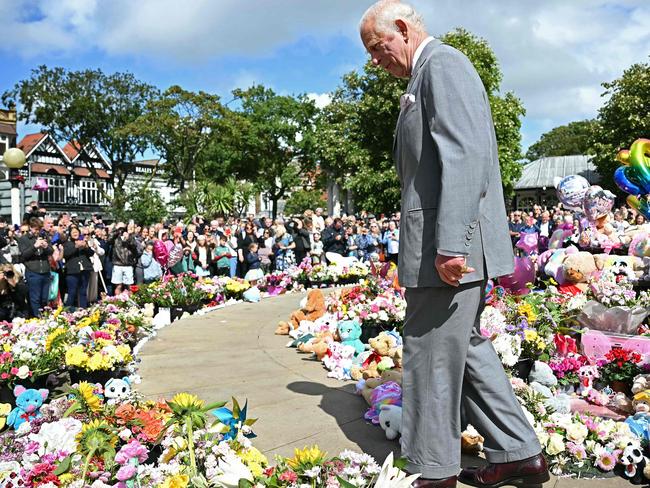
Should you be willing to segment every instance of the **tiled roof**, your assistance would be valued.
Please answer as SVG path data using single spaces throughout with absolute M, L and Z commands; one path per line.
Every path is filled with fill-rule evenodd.
M 91 172 L 88 168 L 84 167 L 75 167 L 72 172 L 78 176 L 84 177 L 88 177 L 91 176 Z M 99 178 L 106 179 L 110 178 L 110 176 L 105 170 L 101 169 L 97 169 L 96 171 Z
M 11 135 L 15 135 L 17 134 L 15 125 L 11 124 L 3 123 L 0 122 L 0 133 L 3 134 Z
M 31 173 L 47 173 L 51 170 L 53 170 L 57 173 L 61 175 L 69 175 L 70 173 L 66 167 L 62 165 L 51 164 L 37 163 L 31 163 Z
M 32 134 L 25 135 L 22 139 L 16 146 L 21 149 L 27 155 L 48 135 L 45 133 L 36 133 Z
M 547 187 L 548 188 L 554 188 L 554 177 L 563 177 L 571 175 L 579 175 L 584 177 L 588 180 L 590 184 L 595 184 L 600 180 L 600 176 L 597 171 L 589 156 L 581 155 L 575 155 L 573 156 L 563 156 L 542 158 L 525 165 L 520 178 L 515 185 L 515 190 Z
M 72 161 L 76 158 L 79 153 L 79 152 L 75 146 L 72 142 L 68 142 L 63 149 L 63 151 L 70 160 L 71 161 Z

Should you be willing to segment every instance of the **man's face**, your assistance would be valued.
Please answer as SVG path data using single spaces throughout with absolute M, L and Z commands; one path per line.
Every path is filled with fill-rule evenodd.
M 371 20 L 364 25 L 361 31 L 361 38 L 364 45 L 371 58 L 374 65 L 382 67 L 392 75 L 401 78 L 409 78 L 411 69 L 411 62 L 407 50 L 407 44 L 402 34 L 396 31 L 385 33 L 378 33 L 375 29 L 375 22 Z

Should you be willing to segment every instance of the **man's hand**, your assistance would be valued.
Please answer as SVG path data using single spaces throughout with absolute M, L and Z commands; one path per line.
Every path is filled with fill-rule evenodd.
M 460 256 L 457 257 L 451 256 L 436 255 L 435 265 L 442 281 L 452 286 L 457 287 L 459 286 L 459 280 L 466 274 L 474 272 L 475 270 L 466 266 L 466 261 L 464 257 Z

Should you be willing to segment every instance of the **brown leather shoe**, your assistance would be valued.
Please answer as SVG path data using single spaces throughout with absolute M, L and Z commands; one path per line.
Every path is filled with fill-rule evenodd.
M 462 470 L 457 479 L 462 483 L 472 486 L 482 488 L 498 488 L 504 486 L 510 486 L 530 488 L 534 488 L 541 487 L 543 483 L 550 479 L 547 462 L 542 454 L 539 454 L 530 458 L 519 461 L 506 463 L 494 463 L 478 468 L 467 468 Z
M 418 478 L 412 483 L 412 487 L 417 488 L 456 488 L 457 484 L 457 476 L 441 479 L 430 479 Z

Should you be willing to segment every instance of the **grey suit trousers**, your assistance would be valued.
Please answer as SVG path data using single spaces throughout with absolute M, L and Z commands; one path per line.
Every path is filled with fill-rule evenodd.
M 461 285 L 457 288 L 448 287 L 406 288 L 407 307 L 404 331 L 403 383 L 402 455 L 408 460 L 407 471 L 422 474 L 423 478 L 436 479 L 457 475 L 460 468 L 460 434 L 468 422 L 472 424 L 485 438 L 484 448 L 488 461 L 498 463 L 522 460 L 540 453 L 541 448 L 536 435 L 523 413 L 490 340 L 480 335 L 480 315 L 484 307 L 485 282 L 481 281 Z

